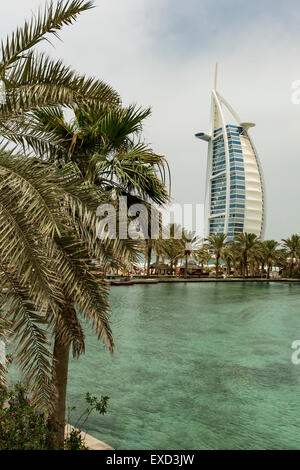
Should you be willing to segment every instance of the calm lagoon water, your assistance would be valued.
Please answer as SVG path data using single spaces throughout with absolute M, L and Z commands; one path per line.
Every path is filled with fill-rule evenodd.
M 87 332 L 86 354 L 77 361 L 71 360 L 68 401 L 82 408 L 86 391 L 110 396 L 109 411 L 104 417 L 96 415 L 90 417 L 86 431 L 118 449 L 300 449 L 300 366 L 291 364 L 291 343 L 300 337 L 300 285 L 275 283 L 266 284 L 252 283 L 180 283 L 176 284 L 138 285 L 111 288 L 112 315 L 111 320 L 116 346 L 116 353 L 112 358 L 91 333 Z

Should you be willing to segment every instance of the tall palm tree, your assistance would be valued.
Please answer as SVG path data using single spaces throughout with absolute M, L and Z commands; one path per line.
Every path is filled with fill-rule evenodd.
M 100 243 L 95 243 L 97 232 L 96 208 L 107 200 L 106 195 L 94 188 L 84 186 L 82 179 L 66 168 L 62 169 L 30 159 L 26 159 L 0 148 L 0 212 L 2 236 L 0 242 L 1 289 L 7 289 L 7 294 L 2 298 L 1 311 L 6 311 L 5 322 L 15 341 L 17 360 L 30 383 L 35 402 L 51 411 L 51 420 L 58 430 L 61 442 L 64 435 L 65 406 L 69 352 L 71 345 L 74 357 L 78 357 L 85 349 L 84 336 L 78 312 L 93 325 L 99 339 L 107 343 L 112 353 L 114 346 L 108 319 L 108 288 L 97 273 L 98 269 L 94 262 L 102 268 L 110 263 L 120 268 L 125 261 L 136 262 L 138 258 L 138 246 L 126 240 L 104 240 Z M 51 353 L 49 336 L 43 325 L 48 325 L 54 337 L 54 347 Z
M 289 274 L 291 278 L 293 272 L 295 263 L 294 259 L 298 259 L 299 255 L 300 245 L 300 236 L 296 234 L 292 234 L 291 237 L 290 237 L 286 239 L 282 239 L 283 244 L 282 242 L 283 247 L 287 250 L 287 253 L 290 259 L 290 267 Z
M 143 110 L 134 106 L 125 108 L 98 103 L 95 107 L 86 106 L 73 108 L 75 118 L 70 122 L 65 122 L 62 108 L 46 108 L 37 111 L 30 116 L 31 120 L 28 128 L 33 136 L 40 138 L 44 145 L 40 148 L 32 146 L 40 158 L 55 161 L 61 166 L 71 164 L 90 184 L 94 184 L 106 193 L 110 193 L 111 197 L 126 196 L 126 201 L 128 206 L 135 203 L 141 203 L 146 206 L 148 213 L 148 220 L 146 227 L 149 233 L 145 240 L 145 254 L 147 266 L 147 276 L 149 276 L 152 253 L 158 245 L 159 241 L 151 238 L 151 228 L 150 218 L 153 211 L 151 205 L 155 203 L 160 205 L 168 201 L 168 194 L 164 182 L 169 168 L 165 158 L 154 153 L 150 147 L 140 142 L 144 121 L 150 114 L 150 109 Z M 51 141 L 51 146 L 46 144 Z M 116 200 L 116 207 L 119 207 Z
M 150 275 L 150 271 L 152 254 L 154 253 L 156 254 L 157 262 L 162 255 L 163 257 L 167 256 L 166 249 L 166 240 L 165 240 L 160 237 L 161 238 L 155 239 L 149 238 L 144 240 L 144 250 L 143 250 L 146 261 L 146 274 L 148 278 Z
M 31 145 L 37 156 L 49 161 L 55 161 L 60 165 L 73 164 L 82 177 L 106 191 L 113 191 L 114 196 L 127 196 L 129 204 L 146 201 L 160 205 L 168 201 L 168 193 L 164 184 L 169 172 L 168 164 L 163 156 L 157 154 L 147 145 L 141 141 L 144 121 L 150 116 L 150 109 L 143 109 L 132 106 L 124 108 L 120 105 L 108 106 L 100 101 L 94 106 L 73 106 L 74 117 L 70 122 L 66 121 L 61 107 L 46 107 L 31 114 L 27 129 L 31 136 L 38 138 L 45 145 L 40 148 Z
M 150 238 L 149 238 L 144 241 L 144 253 L 146 261 L 146 273 L 147 277 L 150 277 L 151 260 L 152 256 L 153 248 L 153 240 Z
M 0 216 L 3 220 L 0 244 L 0 260 L 3 286 L 8 289 L 5 301 L 7 311 L 6 320 L 12 323 L 12 329 L 16 339 L 18 360 L 29 378 L 37 402 L 52 404 L 51 419 L 59 431 L 59 439 L 63 440 L 68 363 L 70 346 L 76 357 L 84 351 L 84 337 L 77 312 L 92 321 L 98 335 L 113 351 L 113 342 L 107 318 L 108 307 L 106 286 L 100 277 L 96 275 L 93 260 L 97 260 L 103 272 L 108 265 L 120 266 L 127 260 L 133 262 L 137 260 L 137 247 L 133 240 L 106 240 L 96 243 L 96 209 L 101 203 L 114 202 L 115 195 L 126 195 L 130 200 L 161 203 L 167 199 L 168 194 L 162 181 L 165 167 L 163 158 L 154 154 L 150 148 L 132 138 L 141 131 L 141 121 L 149 114 L 133 107 L 121 108 L 118 94 L 103 82 L 82 77 L 58 61 L 52 61 L 47 56 L 35 53 L 33 49 L 48 33 L 55 34 L 65 24 L 71 23 L 80 12 L 91 8 L 94 3 L 81 0 L 58 1 L 56 8 L 51 4 L 41 13 L 14 33 L 2 46 L 1 77 L 5 82 L 7 93 L 6 104 L 0 107 L 0 134 L 6 139 L 34 152 L 41 160 L 22 159 L 22 154 L 14 155 L 2 147 L 0 154 Z M 62 117 L 61 106 L 70 106 L 74 110 L 77 127 L 70 140 L 60 138 L 57 117 Z M 54 336 L 54 347 L 51 355 L 48 336 L 40 324 L 48 324 Z M 57 126 L 52 128 L 51 115 Z M 42 121 L 47 116 L 49 126 Z
M 79 0 L 57 2 L 56 8 L 51 4 L 47 6 L 45 12 L 38 15 L 15 33 L 2 47 L 2 69 L 7 91 L 7 103 L 1 107 L 0 120 L 3 127 L 0 131 L 4 137 L 34 151 L 35 155 L 49 162 L 55 161 L 63 173 L 67 167 L 69 172 L 81 176 L 93 191 L 92 185 L 97 185 L 97 190 L 103 201 L 111 200 L 112 194 L 127 195 L 133 202 L 140 201 L 161 203 L 167 199 L 168 195 L 160 176 L 164 176 L 165 166 L 164 158 L 155 154 L 149 147 L 139 141 L 142 128 L 142 121 L 150 115 L 150 110 L 140 110 L 132 106 L 125 109 L 121 107 L 118 94 L 108 86 L 102 82 L 81 77 L 58 61 L 52 61 L 44 55 L 36 55 L 32 49 L 48 33 L 55 33 L 65 24 L 71 23 L 79 13 L 92 7 L 94 2 Z M 98 250 L 99 256 L 103 250 L 103 243 L 95 244 L 90 232 L 77 220 L 79 234 L 89 242 L 89 249 Z M 62 109 L 59 105 L 72 107 L 74 114 L 73 123 L 65 123 Z M 109 255 L 114 259 L 115 243 Z M 118 246 L 125 245 L 125 253 L 128 242 L 119 242 Z M 109 249 L 107 241 L 105 249 Z
M 193 231 L 189 231 L 185 229 L 184 231 L 183 229 L 183 238 L 182 236 L 183 248 L 182 255 L 184 256 L 185 262 L 184 277 L 187 278 L 188 274 L 188 260 L 193 253 L 193 252 L 197 252 L 200 239 L 199 238 Z
M 15 344 L 17 360 L 30 384 L 35 402 L 41 406 L 52 407 L 53 415 L 62 440 L 63 439 L 67 369 L 66 356 L 71 346 L 75 357 L 84 352 L 84 335 L 80 320 L 73 307 L 75 304 L 86 321 L 90 322 L 99 338 L 113 351 L 114 345 L 108 319 L 108 291 L 106 285 L 95 273 L 95 265 L 91 262 L 105 257 L 105 252 L 100 253 L 97 247 L 81 236 L 82 228 L 88 228 L 96 237 L 95 209 L 101 202 L 100 193 L 84 187 L 81 180 L 71 173 L 63 172 L 52 166 L 42 164 L 35 160 L 25 159 L 0 147 L 0 213 L 1 225 L 0 250 L 1 290 L 6 289 L 6 294 L 1 297 L 1 311 L 5 313 L 4 318 Z M 52 354 L 47 326 L 55 338 L 55 346 Z M 55 399 L 58 392 L 59 402 Z
M 248 273 L 248 263 L 247 265 L 249 251 L 253 249 L 259 243 L 259 239 L 255 234 L 246 232 L 240 234 L 235 237 L 235 244 L 237 248 L 240 252 L 242 260 L 242 276 L 245 278 Z
M 175 239 L 169 238 L 171 239 L 164 240 L 164 249 L 166 258 L 170 260 L 170 269 L 173 274 L 176 274 L 176 270 L 182 250 L 182 241 L 177 239 Z
M 164 241 L 164 249 L 166 256 L 170 259 L 172 271 L 175 264 L 175 267 L 179 259 L 184 259 L 185 265 L 184 272 L 184 276 L 187 277 L 188 273 L 188 260 L 191 255 L 195 253 L 195 257 L 197 252 L 200 239 L 193 231 L 189 231 L 185 229 L 178 224 L 172 223 L 164 228 L 165 236 L 170 237 Z
M 176 268 L 180 258 L 182 256 L 184 249 L 184 243 L 182 238 L 183 230 L 180 224 L 174 223 L 170 223 L 166 226 L 162 227 L 162 231 L 164 250 L 166 256 L 170 261 L 170 265 L 171 271 L 176 273 Z
M 248 255 L 247 264 L 248 262 L 250 276 L 255 276 L 259 274 L 259 268 L 261 263 L 263 259 L 263 250 L 261 247 L 261 242 L 258 242 L 254 247 L 249 250 Z
M 205 262 L 207 269 L 208 267 L 208 263 L 211 259 L 212 258 L 208 248 L 204 245 L 196 252 L 196 257 L 199 262 L 200 262 L 202 268 Z
M 276 259 L 277 265 L 281 270 L 286 272 L 287 271 L 288 263 L 288 257 L 286 249 L 282 248 L 278 248 L 277 251 L 277 261 Z
M 58 174 L 57 168 L 43 165 L 35 160 L 22 161 L 22 154 L 12 154 L 3 145 L 0 149 L 0 209 L 1 225 L 0 258 L 2 287 L 7 289 L 7 293 L 2 299 L 2 308 L 6 310 L 5 323 L 14 337 L 17 347 L 17 358 L 31 384 L 36 403 L 52 406 L 52 417 L 57 426 L 62 441 L 63 435 L 68 356 L 71 344 L 75 357 L 84 351 L 84 335 L 73 305 L 77 306 L 86 319 L 91 320 L 99 337 L 113 350 L 113 342 L 107 318 L 108 307 L 106 286 L 94 273 L 93 259 L 101 260 L 103 266 L 112 259 L 116 265 L 124 258 L 124 242 L 95 244 L 95 210 L 101 202 L 107 202 L 107 198 L 82 184 L 76 173 L 65 168 Z M 91 8 L 94 2 L 79 0 L 70 0 L 47 4 L 46 8 L 2 42 L 0 62 L 0 76 L 6 87 L 6 103 L 0 106 L 0 135 L 7 140 L 35 149 L 37 154 L 51 150 L 51 142 L 44 141 L 43 136 L 32 132 L 30 117 L 39 109 L 55 105 L 72 106 L 88 103 L 94 105 L 100 102 L 113 107 L 119 103 L 119 95 L 102 82 L 79 75 L 59 61 L 54 61 L 45 55 L 35 53 L 34 47 L 49 34 L 56 35 L 63 25 L 72 23 L 80 13 Z M 53 353 L 44 327 L 46 323 L 55 337 Z
M 279 244 L 277 241 L 273 240 L 266 240 L 262 242 L 262 244 L 263 254 L 265 262 L 267 265 L 267 278 L 271 277 L 270 276 L 270 272 L 273 266 L 277 261 L 279 257 L 279 253 L 278 250 Z
M 259 277 L 263 277 L 265 273 L 266 257 L 265 255 L 266 253 L 264 245 L 262 241 L 258 241 L 249 251 L 249 258 L 254 264 L 255 275 L 256 274 L 261 276 Z
M 62 169 L 66 167 L 79 174 L 89 186 L 94 186 L 101 194 L 105 194 L 119 208 L 117 196 L 126 196 L 128 205 L 135 203 L 143 203 L 150 213 L 152 203 L 163 204 L 168 198 L 168 193 L 162 180 L 165 161 L 163 157 L 155 154 L 149 147 L 139 142 L 141 135 L 143 121 L 149 114 L 149 110 L 143 111 L 131 107 L 124 109 L 119 106 L 102 106 L 100 102 L 97 107 L 74 108 L 74 121 L 70 124 L 64 121 L 62 110 L 58 108 L 46 108 L 34 112 L 31 116 L 31 124 L 32 134 L 40 137 L 42 142 L 51 141 L 51 146 L 46 153 L 40 154 L 35 146 L 31 146 L 39 157 L 47 161 L 53 161 Z M 148 263 L 147 270 L 149 271 L 152 249 L 156 242 L 147 238 L 147 255 Z
M 239 266 L 241 265 L 241 254 L 237 246 L 236 245 L 234 242 L 230 244 L 230 249 L 232 256 L 232 262 L 233 266 L 234 274 L 238 274 L 239 270 Z
M 231 246 L 228 243 L 223 249 L 221 253 L 221 257 L 222 259 L 226 264 L 226 266 L 227 276 L 231 274 L 231 264 L 233 260 L 233 254 Z
M 226 245 L 226 235 L 224 234 L 212 234 L 205 239 L 206 245 L 207 248 L 213 252 L 215 256 L 216 268 L 216 276 L 218 279 L 219 271 L 219 262 L 223 251 Z

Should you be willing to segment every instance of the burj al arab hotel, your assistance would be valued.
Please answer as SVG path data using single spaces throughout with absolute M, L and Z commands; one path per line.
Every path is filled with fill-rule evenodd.
M 248 122 L 242 122 L 238 115 L 229 104 L 219 93 L 216 89 L 217 81 L 217 65 L 212 93 L 211 122 L 211 133 L 198 132 L 195 137 L 208 142 L 208 148 L 205 205 L 205 223 L 204 232 L 205 236 L 225 233 L 229 242 L 238 234 L 244 232 L 253 233 L 263 239 L 265 222 L 264 208 L 265 194 L 263 176 L 258 156 L 248 130 L 256 124 Z M 227 124 L 223 112 L 225 106 L 230 113 L 237 124 Z

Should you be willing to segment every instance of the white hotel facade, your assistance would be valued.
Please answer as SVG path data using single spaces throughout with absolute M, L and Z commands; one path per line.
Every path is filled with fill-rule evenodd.
M 211 130 L 209 135 L 203 132 L 196 133 L 196 137 L 208 143 L 207 171 L 206 180 L 204 236 L 225 233 L 229 242 L 238 234 L 244 232 L 253 233 L 263 239 L 265 226 L 265 193 L 263 175 L 259 159 L 248 130 L 256 124 L 248 122 L 242 122 L 238 115 L 230 105 L 216 90 L 217 72 L 216 66 L 215 85 L 212 91 L 211 108 Z M 223 111 L 225 105 L 236 122 L 235 124 L 226 123 Z

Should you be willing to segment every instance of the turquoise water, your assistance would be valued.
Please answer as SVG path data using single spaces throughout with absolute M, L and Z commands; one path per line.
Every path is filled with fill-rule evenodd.
M 68 400 L 82 409 L 85 391 L 110 396 L 109 412 L 104 416 L 91 416 L 86 431 L 118 449 L 300 449 L 300 367 L 291 363 L 291 343 L 300 337 L 300 285 L 275 283 L 266 284 L 252 283 L 179 283 L 175 284 L 140 285 L 113 287 L 111 291 L 112 314 L 111 319 L 116 346 L 113 358 L 92 335 L 88 332 L 86 354 L 77 361 L 71 360 Z

